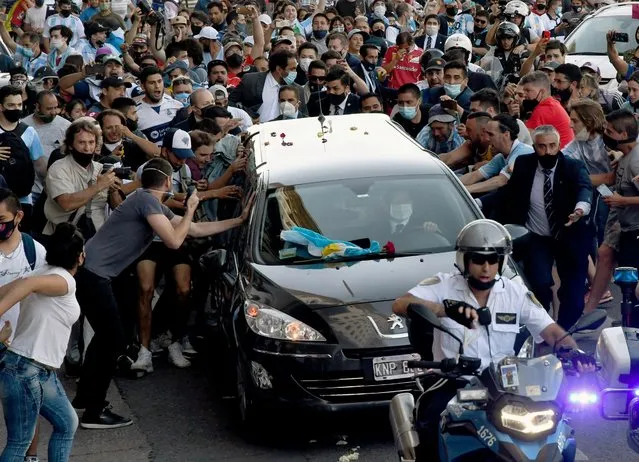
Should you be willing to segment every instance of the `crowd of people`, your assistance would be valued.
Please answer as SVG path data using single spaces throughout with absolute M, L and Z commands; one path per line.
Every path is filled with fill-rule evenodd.
M 189 333 L 192 315 L 200 317 L 209 286 L 196 264 L 204 249 L 224 244 L 221 235 L 246 221 L 253 200 L 243 196 L 242 181 L 250 165 L 243 134 L 254 124 L 308 117 L 365 113 L 387 113 L 407 134 L 456 172 L 488 217 L 529 229 L 528 254 L 519 256 L 529 284 L 543 306 L 553 310 L 560 326 L 567 330 L 580 315 L 611 299 L 608 284 L 614 265 L 639 266 L 639 233 L 638 144 L 639 73 L 634 52 L 619 53 L 614 30 L 606 36 L 610 61 L 618 72 L 619 90 L 602 90 L 600 70 L 594 63 L 566 64 L 564 39 L 588 13 L 613 2 L 609 0 L 493 0 L 489 2 L 449 0 L 344 0 L 262 1 L 199 0 L 192 8 L 167 0 L 163 2 L 131 1 L 122 12 L 107 0 L 58 0 L 51 6 L 40 0 L 19 0 L 1 17 L 0 36 L 11 55 L 0 55 L 0 71 L 9 72 L 9 82 L 0 88 L 0 311 L 3 322 L 0 338 L 8 347 L 0 360 L 0 386 L 9 439 L 0 461 L 37 460 L 37 414 L 54 424 L 48 460 L 68 460 L 78 419 L 72 408 L 84 410 L 78 423 L 84 428 L 112 428 L 130 425 L 131 419 L 113 413 L 104 397 L 117 368 L 143 373 L 153 372 L 153 356 L 166 349 L 170 363 L 183 369 L 195 353 Z M 64 364 L 66 373 L 80 376 L 71 408 L 54 372 Z M 21 391 L 27 382 L 38 389 L 27 397 Z M 37 308 L 43 304 L 52 309 L 46 315 Z

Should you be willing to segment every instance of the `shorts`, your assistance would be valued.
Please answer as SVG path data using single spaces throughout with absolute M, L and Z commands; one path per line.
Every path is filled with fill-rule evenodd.
M 616 221 L 611 223 L 609 221 L 606 225 L 604 235 L 603 243 L 615 250 L 617 252 L 619 252 L 619 246 L 621 230 L 619 221 Z
M 152 261 L 164 268 L 168 269 L 182 264 L 189 265 L 191 264 L 191 259 L 189 255 L 189 252 L 184 249 L 183 246 L 178 249 L 169 249 L 163 242 L 153 241 L 146 251 L 142 254 L 138 260 L 138 263 L 144 261 Z

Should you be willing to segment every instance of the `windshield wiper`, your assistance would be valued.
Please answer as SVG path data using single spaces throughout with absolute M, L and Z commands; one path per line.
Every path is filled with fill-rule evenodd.
M 420 252 L 402 252 L 388 253 L 384 252 L 359 255 L 343 256 L 336 258 L 324 258 L 316 257 L 318 258 L 301 259 L 288 262 L 282 261 L 283 264 L 298 265 L 320 263 L 329 263 L 352 262 L 370 260 L 374 260 L 391 259 L 401 257 L 415 256 L 431 254 L 434 252 L 428 251 L 424 251 Z

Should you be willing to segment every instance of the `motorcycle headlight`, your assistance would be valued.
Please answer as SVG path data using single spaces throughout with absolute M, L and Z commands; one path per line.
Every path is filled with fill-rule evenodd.
M 530 436 L 535 436 L 552 431 L 555 427 L 557 419 L 557 415 L 554 409 L 542 409 L 534 411 L 530 411 L 520 403 L 506 404 L 500 411 L 499 417 L 503 428 L 514 431 L 518 433 Z
M 316 330 L 304 323 L 278 310 L 253 302 L 245 302 L 244 312 L 246 321 L 251 330 L 257 334 L 265 337 L 298 342 L 308 341 L 309 342 L 325 342 L 326 338 Z

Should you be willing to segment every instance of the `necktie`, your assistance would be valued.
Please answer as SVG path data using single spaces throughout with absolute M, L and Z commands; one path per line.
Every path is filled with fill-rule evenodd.
M 341 107 L 339 106 L 335 106 L 334 115 L 341 115 Z
M 426 48 L 427 50 L 431 48 L 431 43 L 432 39 L 429 35 Z
M 553 192 L 551 178 L 552 170 L 548 169 L 543 169 L 544 177 L 544 184 L 543 188 L 544 194 L 544 206 L 550 229 L 551 236 L 556 239 L 558 238 L 560 227 L 555 215 L 555 212 L 553 204 Z

